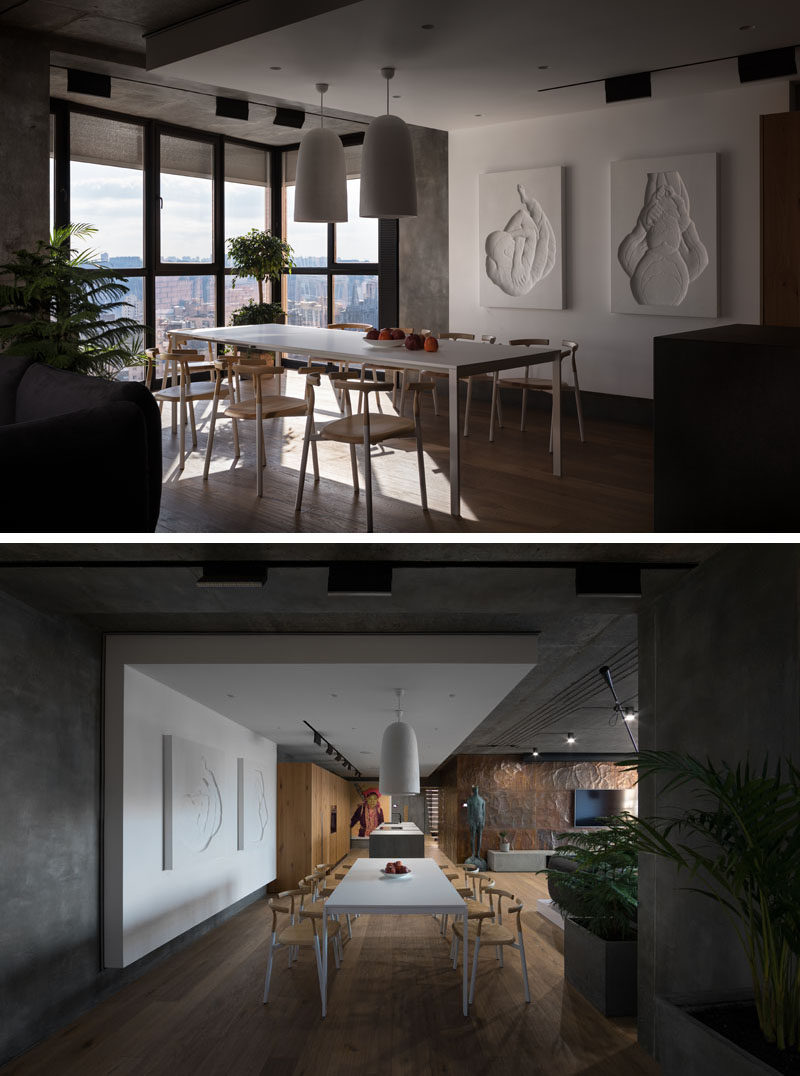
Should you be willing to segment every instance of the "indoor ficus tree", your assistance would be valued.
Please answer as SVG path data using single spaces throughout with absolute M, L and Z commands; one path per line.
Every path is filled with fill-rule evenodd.
M 233 313 L 232 324 L 250 324 L 281 322 L 285 313 L 279 303 L 265 303 L 264 298 L 264 283 L 269 279 L 276 279 L 294 269 L 293 251 L 290 245 L 268 231 L 253 228 L 244 235 L 227 240 L 228 249 L 234 268 L 232 287 L 236 286 L 236 280 L 242 278 L 255 278 L 258 289 L 258 303 L 250 302 Z
M 55 230 L 47 241 L 40 241 L 34 251 L 20 250 L 14 252 L 14 260 L 0 266 L 0 275 L 11 280 L 0 285 L 0 348 L 58 368 L 112 379 L 123 368 L 142 362 L 144 327 L 132 318 L 113 315 L 126 305 L 127 286 L 124 276 L 98 263 L 96 251 L 72 248 L 75 241 L 83 243 L 97 231 L 88 224 L 72 224 Z

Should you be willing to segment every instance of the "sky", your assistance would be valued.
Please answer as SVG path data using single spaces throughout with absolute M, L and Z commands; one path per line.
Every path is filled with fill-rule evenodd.
M 89 223 L 99 229 L 92 244 L 99 253 L 107 252 L 110 257 L 143 256 L 143 171 L 72 161 L 71 166 L 71 217 L 73 222 Z M 161 216 L 162 258 L 211 259 L 212 182 L 203 178 L 162 174 L 161 181 L 162 212 Z M 348 224 L 337 225 L 337 246 L 340 260 L 377 261 L 377 221 L 358 218 L 359 179 L 348 180 Z M 264 225 L 264 204 L 263 187 L 227 182 L 226 187 L 226 238 Z M 326 225 L 295 224 L 293 220 L 294 187 L 287 189 L 287 238 L 297 257 L 326 257 Z

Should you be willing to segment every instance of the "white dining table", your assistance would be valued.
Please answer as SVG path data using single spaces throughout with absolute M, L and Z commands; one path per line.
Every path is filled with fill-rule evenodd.
M 362 332 L 292 325 L 266 324 L 245 326 L 230 326 L 176 331 L 169 336 L 262 351 L 292 352 L 314 358 L 327 358 L 335 362 L 369 364 L 397 369 L 427 371 L 448 375 L 449 405 L 450 508 L 452 517 L 461 515 L 460 478 L 460 447 L 459 380 L 469 376 L 534 365 L 550 364 L 552 368 L 552 437 L 553 475 L 562 475 L 561 371 L 562 353 L 560 348 L 540 346 L 524 347 L 465 341 L 440 340 L 437 352 L 411 351 L 402 346 L 395 348 L 377 348 L 364 341 Z
M 328 959 L 327 924 L 330 915 L 360 914 L 367 915 L 440 915 L 461 916 L 464 925 L 463 954 L 462 1011 L 468 1016 L 468 925 L 466 904 L 434 860 L 427 858 L 403 858 L 403 863 L 411 869 L 410 875 L 386 876 L 381 873 L 386 861 L 364 858 L 357 860 L 324 904 L 322 924 L 323 974 L 322 1007 L 324 1018 L 327 1010 Z

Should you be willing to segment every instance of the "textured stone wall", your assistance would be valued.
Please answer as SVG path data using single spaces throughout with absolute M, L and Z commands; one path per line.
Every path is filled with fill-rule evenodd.
M 574 792 L 578 788 L 622 789 L 634 787 L 636 777 L 608 762 L 550 762 L 523 764 L 518 755 L 462 755 L 457 757 L 456 818 L 452 819 L 452 807 L 447 817 L 447 844 L 454 847 L 460 861 L 470 854 L 470 840 L 466 810 L 461 805 L 466 801 L 474 784 L 486 802 L 486 822 L 482 842 L 482 854 L 499 845 L 499 830 L 504 830 L 515 849 L 556 847 L 556 833 L 572 828 Z M 444 843 L 445 824 L 443 816 L 440 832 L 440 845 L 450 858 L 454 858 Z
M 399 221 L 399 324 L 439 332 L 447 331 L 449 323 L 449 249 L 448 132 L 414 126 L 410 127 L 415 160 L 418 200 L 418 216 Z

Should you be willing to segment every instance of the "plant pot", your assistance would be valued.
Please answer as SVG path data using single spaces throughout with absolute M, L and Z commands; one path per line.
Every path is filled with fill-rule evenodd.
M 716 1006 L 703 999 L 693 998 L 666 998 L 657 996 L 655 1000 L 655 1046 L 656 1058 L 661 1065 L 664 1076 L 707 1076 L 711 1073 L 723 1073 L 727 1076 L 762 1076 L 779 1073 L 778 1069 L 750 1053 L 694 1016 L 691 1009 L 727 1008 L 739 1001 L 739 997 L 720 1003 L 719 997 L 715 997 Z
M 510 842 L 499 842 L 499 852 L 510 852 Z
M 607 941 L 598 937 L 570 918 L 565 918 L 564 955 L 565 979 L 605 1016 L 632 1016 L 636 1014 L 637 990 L 637 944 L 636 940 L 622 941 Z

